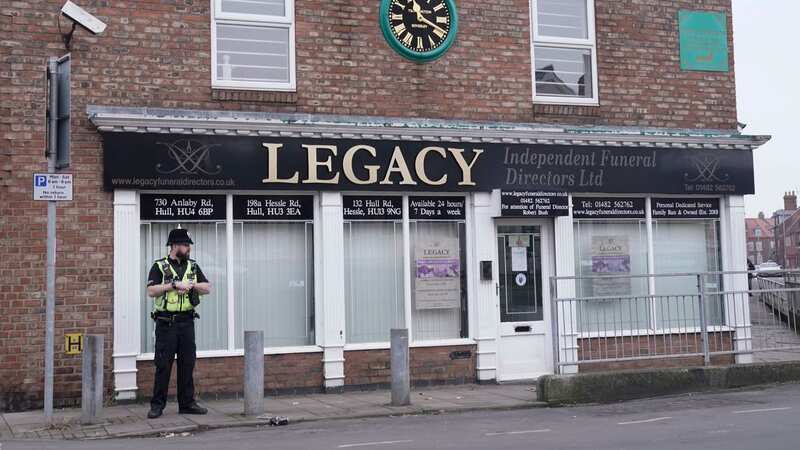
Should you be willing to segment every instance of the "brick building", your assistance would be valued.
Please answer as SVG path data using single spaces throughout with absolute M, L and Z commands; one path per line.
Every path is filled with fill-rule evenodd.
M 295 0 L 81 1 L 77 3 L 109 25 L 96 37 L 79 28 L 71 39 L 71 130 L 74 201 L 58 204 L 55 404 L 75 403 L 80 397 L 80 356 L 64 354 L 64 333 L 104 333 L 108 396 L 121 400 L 149 395 L 152 376 L 152 328 L 143 286 L 148 265 L 163 253 L 167 229 L 179 224 L 191 230 L 197 243 L 193 253 L 212 281 L 214 292 L 202 301 L 198 326 L 197 391 L 202 395 L 240 391 L 243 329 L 265 329 L 268 391 L 329 390 L 387 383 L 388 328 L 402 326 L 410 328 L 412 375 L 415 384 L 525 379 L 555 371 L 547 283 L 550 275 L 591 274 L 603 239 L 621 241 L 632 274 L 745 269 L 744 194 L 753 193 L 752 152 L 768 139 L 737 132 L 730 0 L 588 0 L 418 1 L 431 19 L 444 7 L 451 46 L 431 62 L 414 61 L 387 43 L 399 22 L 382 34 L 378 2 Z M 62 35 L 72 24 L 59 13 L 61 1 L 21 0 L 0 4 L 0 189 L 0 271 L 3 275 L 0 408 L 17 409 L 41 405 L 43 384 L 46 206 L 32 200 L 31 173 L 45 171 L 44 68 L 49 57 L 65 55 Z M 430 30 L 405 2 L 383 2 L 407 29 Z M 717 50 L 692 56 L 692 33 L 721 37 Z M 709 13 L 714 30 L 678 23 L 681 10 Z M 527 204 L 555 205 L 532 213 Z M 577 292 L 591 296 L 592 286 L 580 286 Z M 688 40 L 681 49 L 680 27 Z
M 772 227 L 772 222 L 766 218 L 762 211 L 757 218 L 746 218 L 747 259 L 755 265 L 768 261 L 774 261 L 776 257 Z
M 792 191 L 786 193 L 783 198 L 784 202 L 784 208 L 775 212 L 772 217 L 772 221 L 776 261 L 782 268 L 789 269 L 793 269 L 800 268 L 800 210 L 798 210 L 796 193 Z

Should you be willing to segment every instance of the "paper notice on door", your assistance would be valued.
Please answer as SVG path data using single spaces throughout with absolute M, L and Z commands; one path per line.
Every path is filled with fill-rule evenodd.
M 511 247 L 511 262 L 513 272 L 527 272 L 528 269 L 527 264 L 527 247 Z

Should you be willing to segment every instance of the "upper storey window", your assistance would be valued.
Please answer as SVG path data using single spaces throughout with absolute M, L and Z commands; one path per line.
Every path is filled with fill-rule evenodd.
M 216 88 L 255 89 L 291 91 L 296 89 L 295 70 L 295 41 L 294 0 L 212 0 L 212 86 Z
M 539 103 L 598 104 L 597 79 L 596 44 L 594 21 L 594 0 L 531 0 L 533 83 L 533 101 Z

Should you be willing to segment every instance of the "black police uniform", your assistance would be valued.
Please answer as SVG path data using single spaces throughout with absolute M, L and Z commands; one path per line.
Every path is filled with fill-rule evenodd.
M 193 311 L 174 313 L 164 312 L 155 313 L 155 375 L 150 418 L 158 417 L 166 405 L 173 360 L 177 352 L 177 397 L 180 413 L 204 414 L 205 410 L 196 404 L 194 395 L 193 371 L 196 358 L 196 350 L 194 324 L 195 312 Z M 163 284 L 164 278 L 157 262 L 151 267 L 148 278 L 148 286 Z M 188 267 L 187 260 L 179 261 L 168 257 L 167 259 L 177 275 L 176 281 L 181 280 Z M 194 260 L 190 260 L 197 284 L 209 281 Z M 170 234 L 169 243 L 192 243 L 187 234 L 182 242 L 179 236 L 175 242 L 174 237 L 185 233 L 185 230 L 173 230 Z M 172 233 L 176 231 L 180 231 L 184 233 Z

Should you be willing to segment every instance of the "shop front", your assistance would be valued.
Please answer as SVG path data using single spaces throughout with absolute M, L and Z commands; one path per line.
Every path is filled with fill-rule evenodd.
M 114 192 L 114 383 L 118 399 L 146 394 L 153 351 L 152 325 L 143 281 L 150 262 L 163 255 L 167 230 L 179 225 L 190 230 L 195 242 L 193 253 L 215 289 L 202 300 L 198 324 L 198 390 L 207 393 L 239 390 L 244 330 L 264 330 L 268 388 L 272 390 L 331 390 L 388 383 L 389 329 L 401 327 L 410 329 L 412 381 L 419 384 L 529 379 L 555 371 L 550 277 L 606 273 L 625 275 L 740 269 L 745 261 L 743 195 L 753 191 L 752 151 L 761 140 L 738 135 L 684 133 L 677 130 L 605 129 L 428 121 L 393 121 L 389 119 L 90 107 L 88 113 L 103 137 L 105 188 Z M 559 285 L 560 295 L 631 295 L 652 292 L 676 293 L 688 288 L 675 279 L 668 284 L 612 279 Z M 621 317 L 634 328 L 650 317 Z

